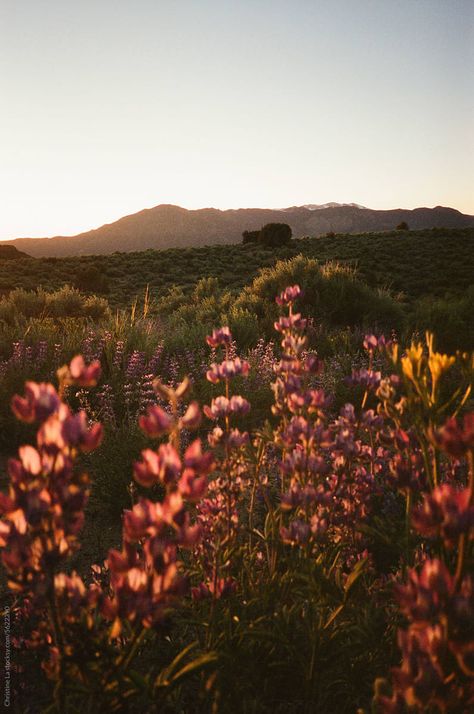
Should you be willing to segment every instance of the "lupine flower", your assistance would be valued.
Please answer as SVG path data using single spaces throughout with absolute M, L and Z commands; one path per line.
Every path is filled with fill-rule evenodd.
M 13 396 L 11 405 L 14 413 L 17 418 L 28 423 L 36 421 L 43 421 L 58 410 L 60 402 L 59 396 L 52 384 L 44 383 L 27 382 L 25 386 L 25 396 L 24 398 L 17 395 Z
M 433 560 L 424 562 L 420 575 L 414 570 L 409 571 L 409 579 L 407 585 L 395 585 L 396 596 L 402 612 L 408 617 L 413 620 L 428 622 L 445 609 L 449 600 L 454 593 L 454 580 L 447 568 L 440 560 Z
M 160 482 L 164 484 L 175 482 L 181 469 L 181 461 L 175 448 L 170 444 L 161 444 L 156 452 L 148 449 L 142 451 L 142 461 L 134 463 L 134 476 L 136 481 L 142 486 L 149 487 L 156 483 Z
M 153 405 L 148 407 L 146 415 L 139 417 L 139 425 L 143 432 L 151 438 L 156 438 L 166 432 L 170 427 L 172 423 L 172 419 L 170 415 L 157 405 Z
M 225 326 L 218 329 L 214 329 L 211 336 L 206 336 L 206 341 L 209 346 L 216 348 L 221 345 L 229 345 L 232 340 L 232 336 L 230 330 L 228 326 Z
M 293 545 L 304 545 L 309 539 L 311 532 L 310 526 L 302 520 L 293 520 L 290 524 L 289 528 L 281 527 L 280 534 L 283 542 Z
M 445 483 L 433 490 L 432 494 L 426 494 L 421 506 L 414 510 L 412 517 L 413 525 L 420 534 L 429 538 L 440 536 L 445 542 L 448 547 L 454 547 L 461 533 L 468 532 L 472 528 L 474 533 L 474 507 L 471 503 L 471 494 L 470 489 L 457 490 L 450 484 Z
M 205 414 L 209 419 L 214 419 L 214 420 L 228 416 L 231 414 L 239 414 L 244 415 L 250 410 L 250 406 L 249 402 L 240 396 L 234 396 L 229 399 L 223 396 L 220 396 L 212 400 L 210 407 L 206 405 L 202 408 Z
M 381 380 L 381 372 L 372 370 L 364 369 L 357 370 L 353 369 L 352 372 L 352 376 L 346 380 L 349 385 L 356 386 L 360 386 L 366 389 L 375 390 L 379 388 Z
M 275 299 L 278 305 L 283 306 L 287 306 L 291 304 L 302 295 L 302 291 L 299 285 L 293 285 L 295 286 L 288 287 L 278 295 Z
M 291 329 L 303 330 L 306 325 L 306 320 L 302 318 L 300 313 L 296 313 L 291 315 L 285 316 L 281 316 L 274 324 L 275 329 L 279 332 L 286 332 Z
M 474 449 L 474 412 L 470 412 L 465 415 L 462 423 L 453 417 L 447 420 L 444 426 L 437 431 L 431 431 L 431 437 L 438 447 L 454 458 L 461 458 L 470 450 Z
M 391 341 L 387 341 L 383 335 L 378 336 L 378 337 L 372 334 L 369 334 L 365 336 L 363 343 L 363 348 L 371 354 L 373 354 L 377 349 L 381 350 L 390 348 L 391 344 Z
M 78 355 L 72 359 L 69 366 L 69 370 L 70 378 L 74 384 L 83 387 L 90 387 L 96 385 L 101 373 L 100 362 L 97 360 L 86 366 L 82 355 Z
M 226 359 L 220 364 L 213 363 L 208 371 L 206 375 L 208 380 L 216 385 L 219 381 L 239 376 L 248 376 L 250 365 L 246 360 L 242 361 L 238 356 L 234 359 Z

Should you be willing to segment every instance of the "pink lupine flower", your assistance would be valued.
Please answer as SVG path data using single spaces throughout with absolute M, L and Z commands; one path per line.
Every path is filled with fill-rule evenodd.
M 146 414 L 139 417 L 139 426 L 146 435 L 152 438 L 157 438 L 167 431 L 172 426 L 172 419 L 169 414 L 156 404 L 148 407 Z
M 142 461 L 134 463 L 134 478 L 141 486 L 150 487 L 159 482 L 165 485 L 176 481 L 181 469 L 181 461 L 176 450 L 170 443 L 159 445 L 157 452 L 147 449 L 142 451 Z
M 474 449 L 474 412 L 470 412 L 465 415 L 462 423 L 454 417 L 448 419 L 444 426 L 437 431 L 431 433 L 434 441 L 438 447 L 454 458 L 461 458 L 470 450 Z
M 250 410 L 250 404 L 247 400 L 240 396 L 235 395 L 231 397 L 229 404 L 230 412 L 234 414 L 238 414 L 243 415 L 247 414 Z
M 202 447 L 200 439 L 196 439 L 186 450 L 183 457 L 184 467 L 187 468 L 192 469 L 199 473 L 208 474 L 213 466 L 214 457 L 210 451 L 202 453 Z
M 123 517 L 124 537 L 127 543 L 134 543 L 139 541 L 148 534 L 155 534 L 163 529 L 165 523 L 162 504 L 152 502 L 147 499 L 142 499 L 130 510 L 126 510 Z
M 287 288 L 280 293 L 275 299 L 278 305 L 283 306 L 287 306 L 291 304 L 302 295 L 302 291 L 299 285 L 294 285 Z
M 197 476 L 195 472 L 190 469 L 185 469 L 178 483 L 178 487 L 180 492 L 185 499 L 191 502 L 197 502 L 203 497 L 207 489 L 207 480 L 205 475 Z
M 206 336 L 206 341 L 209 346 L 216 348 L 221 345 L 229 345 L 232 340 L 232 336 L 230 330 L 228 326 L 225 326 L 218 329 L 214 329 L 211 336 Z
M 353 369 L 351 377 L 345 381 L 352 386 L 358 386 L 375 391 L 379 388 L 381 380 L 381 372 L 363 368 L 364 369 Z
M 280 535 L 283 542 L 293 545 L 301 545 L 306 543 L 310 537 L 311 531 L 310 526 L 302 520 L 294 520 L 290 522 L 289 528 L 282 527 L 280 530 Z
M 390 476 L 397 488 L 402 491 L 409 489 L 415 491 L 420 491 L 425 487 L 426 481 L 426 476 L 422 454 L 419 452 L 414 451 L 408 454 L 398 452 L 389 460 Z
M 16 417 L 20 420 L 29 423 L 36 421 L 44 421 L 52 414 L 58 410 L 60 403 L 59 397 L 53 385 L 48 383 L 43 383 L 27 382 L 25 386 L 25 398 L 16 395 L 12 398 L 11 407 Z
M 241 432 L 237 429 L 231 429 L 228 434 L 227 438 L 227 442 L 228 446 L 232 449 L 239 449 L 245 445 L 249 443 L 249 436 L 248 432 Z
M 96 449 L 101 443 L 103 436 L 103 428 L 100 423 L 96 423 L 88 427 L 86 415 L 84 411 L 80 411 L 65 418 L 62 424 L 62 434 L 65 441 L 71 446 L 79 448 L 83 452 L 87 453 Z
M 407 585 L 396 585 L 395 590 L 401 611 L 409 617 L 414 620 L 427 622 L 443 610 L 454 592 L 454 580 L 446 566 L 439 560 L 426 560 L 419 575 L 413 568 L 408 574 L 409 579 Z
M 91 387 L 96 385 L 101 373 L 100 361 L 96 360 L 90 364 L 86 365 L 82 356 L 78 355 L 72 359 L 69 368 L 70 377 L 74 384 L 83 387 Z
M 303 330 L 306 326 L 307 321 L 301 317 L 301 313 L 296 313 L 291 315 L 285 316 L 281 316 L 274 324 L 275 329 L 279 332 L 286 332 L 292 329 L 299 330 Z
M 470 489 L 466 488 L 460 491 L 456 490 L 452 485 L 445 483 L 437 488 L 430 494 L 425 495 L 422 505 L 414 510 L 412 516 L 412 522 L 417 531 L 424 536 L 430 538 L 441 536 L 448 547 L 452 547 L 456 544 L 460 534 L 474 528 L 474 507 L 470 502 L 471 496 Z
M 225 360 L 220 364 L 213 363 L 206 374 L 207 379 L 212 383 L 216 384 L 222 380 L 228 379 L 237 376 L 241 376 L 248 377 L 250 366 L 248 362 L 237 357 L 234 359 L 229 359 Z
M 206 405 L 203 408 L 204 414 L 210 419 L 216 420 L 227 416 L 231 413 L 230 400 L 223 396 L 220 396 L 213 399 L 210 406 Z
M 372 355 L 377 349 L 381 350 L 389 347 L 392 343 L 391 341 L 387 341 L 384 335 L 378 337 L 372 334 L 370 334 L 365 336 L 363 343 L 364 349 Z
M 219 445 L 222 441 L 225 435 L 225 433 L 221 427 L 215 426 L 208 435 L 208 442 L 210 446 L 214 448 Z M 204 410 L 207 416 L 206 408 L 204 406 Z M 208 418 L 214 418 L 213 416 Z

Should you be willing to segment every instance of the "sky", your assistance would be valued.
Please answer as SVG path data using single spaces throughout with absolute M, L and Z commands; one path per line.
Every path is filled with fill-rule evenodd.
M 167 202 L 190 208 L 284 207 L 309 203 L 356 202 L 375 209 L 446 205 L 474 215 L 474 0 L 0 0 L 0 239 L 28 236 L 70 235 L 93 228 L 139 210 Z

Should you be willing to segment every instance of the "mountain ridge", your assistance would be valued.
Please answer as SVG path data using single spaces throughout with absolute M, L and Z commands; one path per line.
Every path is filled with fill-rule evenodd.
M 379 210 L 362 207 L 357 204 L 345 204 L 327 205 L 310 204 L 282 209 L 243 208 L 222 210 L 213 208 L 187 209 L 171 204 L 160 204 L 128 215 L 94 229 L 71 236 L 55 236 L 47 238 L 19 238 L 2 242 L 2 245 L 12 245 L 34 257 L 61 257 L 79 255 L 93 255 L 179 247 L 192 247 L 217 244 L 228 244 L 240 242 L 242 230 L 255 230 L 269 222 L 284 222 L 290 224 L 295 238 L 323 235 L 328 232 L 341 233 L 356 233 L 392 230 L 404 220 L 412 229 L 437 228 L 461 228 L 474 226 L 474 217 L 449 207 L 439 206 L 433 208 L 397 209 Z

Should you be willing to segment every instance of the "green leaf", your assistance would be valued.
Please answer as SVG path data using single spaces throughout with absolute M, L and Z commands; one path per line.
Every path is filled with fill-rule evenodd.
M 368 560 L 367 558 L 363 558 L 357 563 L 352 571 L 349 575 L 344 585 L 344 600 L 348 600 L 347 599 L 351 591 L 359 579 L 365 572 Z

